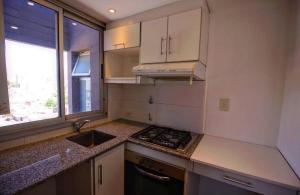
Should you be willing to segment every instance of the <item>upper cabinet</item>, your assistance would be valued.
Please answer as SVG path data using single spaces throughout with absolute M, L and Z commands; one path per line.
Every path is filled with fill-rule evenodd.
M 206 65 L 208 30 L 208 21 L 203 21 L 208 19 L 208 11 L 204 7 L 198 9 L 185 12 L 167 17 L 145 22 L 142 23 L 141 51 L 140 60 L 141 64 L 150 63 L 172 62 L 193 61 L 199 60 Z
M 199 58 L 200 33 L 201 24 L 201 9 L 191 11 L 175 15 L 169 17 L 168 24 L 168 51 L 167 60 L 168 62 L 189 61 L 198 60 Z
M 129 25 L 111 29 L 104 32 L 104 51 L 108 51 L 112 50 L 130 48 L 135 47 L 139 47 L 140 45 L 140 23 L 136 23 L 136 24 Z
M 141 45 L 142 45 L 140 57 L 141 63 L 153 63 L 164 62 L 166 61 L 167 51 L 167 34 L 168 18 L 166 17 L 150 21 L 144 22 L 142 24 L 142 34 Z
M 136 23 L 131 25 L 123 26 L 105 31 L 104 36 L 104 71 L 105 83 L 124 84 L 154 84 L 152 79 L 137 77 L 132 72 L 132 67 L 139 65 L 140 45 L 140 23 Z

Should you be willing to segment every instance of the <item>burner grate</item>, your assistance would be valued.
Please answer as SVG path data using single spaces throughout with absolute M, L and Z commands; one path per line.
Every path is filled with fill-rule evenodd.
M 184 148 L 190 141 L 192 138 L 190 132 L 176 130 L 169 128 L 155 126 L 151 126 L 134 135 L 133 136 L 134 138 L 148 142 L 156 144 L 167 147 L 169 148 L 176 149 L 180 147 Z

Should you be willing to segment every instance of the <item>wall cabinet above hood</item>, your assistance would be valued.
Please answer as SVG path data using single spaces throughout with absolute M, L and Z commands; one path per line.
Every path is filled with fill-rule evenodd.
M 208 36 L 208 12 L 204 7 L 202 7 L 197 9 L 149 21 L 142 22 L 141 50 L 140 59 L 140 64 L 157 63 L 170 62 L 201 61 L 201 63 L 206 64 Z

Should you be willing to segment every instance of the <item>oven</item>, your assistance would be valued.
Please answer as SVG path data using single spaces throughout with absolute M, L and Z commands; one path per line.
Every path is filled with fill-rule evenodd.
M 183 195 L 184 185 L 184 178 L 185 170 L 174 166 L 151 159 L 137 153 L 127 150 L 125 153 L 125 195 Z

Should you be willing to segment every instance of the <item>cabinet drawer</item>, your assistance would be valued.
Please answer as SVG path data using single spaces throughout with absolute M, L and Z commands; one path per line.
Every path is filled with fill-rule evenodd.
M 111 50 L 128 48 L 135 47 L 139 47 L 140 45 L 140 23 L 136 23 L 136 24 L 129 25 L 111 29 L 104 32 L 104 51 L 108 51 Z
M 262 194 L 267 195 L 296 195 L 297 193 L 298 192 L 288 189 L 272 184 L 257 180 L 247 177 L 236 174 L 218 169 L 205 165 L 194 163 L 193 170 L 193 172 L 203 176 L 223 182 L 238 187 L 251 191 Z

